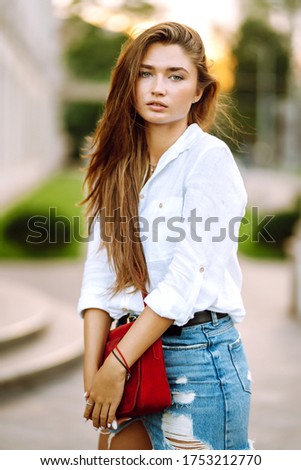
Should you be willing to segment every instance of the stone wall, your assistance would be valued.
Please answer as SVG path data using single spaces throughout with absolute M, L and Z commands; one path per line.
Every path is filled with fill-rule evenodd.
M 0 0 L 0 163 L 1 167 L 0 178 L 0 192 L 1 202 L 5 204 L 10 202 L 47 176 L 55 169 L 60 166 L 64 157 L 64 143 L 61 132 L 59 99 L 62 80 L 59 58 L 60 51 L 59 36 L 59 22 L 53 15 L 51 0 Z

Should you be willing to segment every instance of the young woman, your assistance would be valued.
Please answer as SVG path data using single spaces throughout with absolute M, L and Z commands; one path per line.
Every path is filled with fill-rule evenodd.
M 84 363 L 84 382 L 86 401 L 84 419 L 91 419 L 94 427 L 100 430 L 99 449 L 248 449 L 248 426 L 250 391 L 250 378 L 242 343 L 234 324 L 244 318 L 245 313 L 241 297 L 241 274 L 237 259 L 237 245 L 239 226 L 246 204 L 246 194 L 240 174 L 229 149 L 224 142 L 207 133 L 214 121 L 217 108 L 218 84 L 215 78 L 209 73 L 203 43 L 197 32 L 179 23 L 166 22 L 152 27 L 124 46 L 112 75 L 111 86 L 103 116 L 96 130 L 91 158 L 86 177 L 88 194 L 85 200 L 91 223 L 88 251 L 78 309 L 84 319 L 85 354 Z M 172 395 L 172 405 L 163 412 L 117 422 L 115 414 L 123 394 L 126 372 L 125 361 L 130 367 L 158 337 L 162 337 L 166 367 Z M 109 355 L 102 365 L 102 357 L 107 336 L 113 320 L 122 321 L 128 313 L 138 318 L 119 344 L 120 356 Z

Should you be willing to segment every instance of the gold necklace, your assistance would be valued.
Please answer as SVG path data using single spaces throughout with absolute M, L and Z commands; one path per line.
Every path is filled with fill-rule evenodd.
M 143 187 L 146 182 L 153 174 L 155 170 L 157 165 L 153 165 L 149 163 L 147 168 L 143 179 L 142 186 Z
M 151 175 L 153 174 L 155 170 L 157 165 L 152 165 L 150 162 L 149 164 L 149 168 Z

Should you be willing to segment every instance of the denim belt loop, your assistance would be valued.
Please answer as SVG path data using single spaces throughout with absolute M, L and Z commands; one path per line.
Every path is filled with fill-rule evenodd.
M 217 326 L 218 324 L 218 318 L 216 312 L 212 311 L 210 312 L 211 314 L 212 322 L 213 326 Z

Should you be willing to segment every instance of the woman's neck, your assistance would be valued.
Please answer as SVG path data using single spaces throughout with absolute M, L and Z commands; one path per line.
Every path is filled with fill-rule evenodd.
M 146 136 L 149 154 L 150 162 L 153 165 L 157 165 L 161 157 L 176 141 L 184 132 L 188 126 L 181 123 L 181 125 L 176 125 L 172 124 L 168 126 L 166 125 L 149 125 L 146 131 Z

